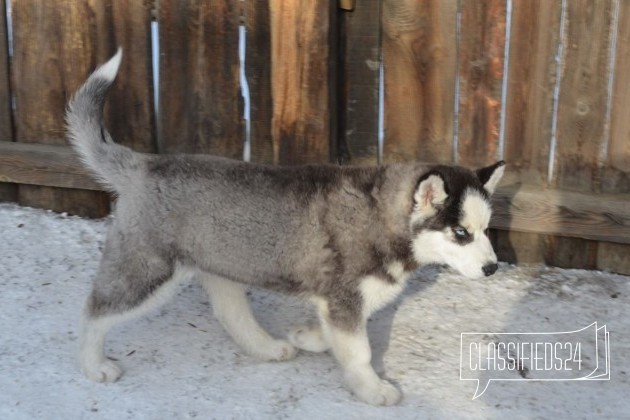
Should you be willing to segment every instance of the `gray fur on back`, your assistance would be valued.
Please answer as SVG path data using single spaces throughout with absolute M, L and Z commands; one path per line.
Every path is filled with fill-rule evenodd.
M 120 186 L 111 235 L 117 237 L 115 250 L 108 247 L 105 252 L 134 253 L 145 250 L 170 267 L 177 263 L 194 266 L 232 280 L 289 293 L 337 297 L 332 301 L 358 299 L 356 281 L 368 274 L 387 275 L 383 268 L 389 261 L 404 261 L 411 269 L 414 265 L 410 249 L 411 235 L 408 224 L 415 185 L 424 168 L 411 165 L 365 168 L 325 166 L 277 167 L 251 164 L 207 156 L 189 155 L 163 156 L 143 156 L 145 168 L 130 187 Z

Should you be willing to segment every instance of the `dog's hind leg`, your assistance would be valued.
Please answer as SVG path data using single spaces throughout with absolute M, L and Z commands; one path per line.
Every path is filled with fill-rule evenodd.
M 207 273 L 198 277 L 209 294 L 215 316 L 235 342 L 249 354 L 261 359 L 278 361 L 292 359 L 296 354 L 298 350 L 287 341 L 271 337 L 257 322 L 251 310 L 247 296 L 247 286 Z
M 80 352 L 79 359 L 82 371 L 89 379 L 99 382 L 114 382 L 123 374 L 121 368 L 105 356 L 104 349 L 105 336 L 112 327 L 143 314 L 157 307 L 173 294 L 177 283 L 189 270 L 182 267 L 177 268 L 152 254 L 137 248 L 128 254 L 123 250 L 113 248 L 109 239 L 98 273 L 94 281 L 94 286 L 85 306 L 80 335 Z

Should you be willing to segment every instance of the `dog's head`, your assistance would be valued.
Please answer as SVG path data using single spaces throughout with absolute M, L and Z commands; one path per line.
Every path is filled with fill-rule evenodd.
M 473 172 L 459 167 L 438 166 L 425 174 L 419 179 L 414 193 L 410 227 L 413 234 L 412 245 L 414 257 L 419 264 L 445 264 L 457 270 L 462 274 L 470 278 L 477 278 L 491 275 L 497 270 L 497 257 L 486 234 L 491 215 L 490 197 L 504 173 L 505 163 L 501 161 Z

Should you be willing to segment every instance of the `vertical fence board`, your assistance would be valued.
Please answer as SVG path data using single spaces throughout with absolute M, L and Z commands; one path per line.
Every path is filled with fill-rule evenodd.
M 273 142 L 271 134 L 272 101 L 271 94 L 271 35 L 269 3 L 257 0 L 245 0 L 244 16 L 247 33 L 246 38 L 247 47 L 246 51 L 245 70 L 250 93 L 251 149 L 251 162 L 273 163 Z
M 604 130 L 606 114 L 609 68 L 609 41 L 611 25 L 611 0 L 571 0 L 567 6 L 567 36 L 558 110 L 558 125 L 556 155 L 553 183 L 555 187 L 579 191 L 598 191 L 600 187 L 600 158 L 602 145 L 604 141 Z
M 145 151 L 153 151 L 153 108 L 151 85 L 149 24 L 150 26 L 150 9 L 142 2 L 134 2 L 131 6 L 124 0 L 73 2 L 62 5 L 34 0 L 13 0 L 14 34 L 14 59 L 12 69 L 13 83 L 16 100 L 15 129 L 18 141 L 36 143 L 67 144 L 65 137 L 64 110 L 69 97 L 85 79 L 90 71 L 113 55 L 118 45 L 125 47 L 125 55 L 119 75 L 108 100 L 106 123 L 117 141 Z
M 380 45 L 380 26 L 381 0 L 372 2 L 363 2 L 351 12 L 342 12 L 341 33 L 341 59 L 343 63 L 341 67 L 341 86 L 340 133 L 340 161 L 344 163 L 359 164 L 376 164 L 378 160 L 379 81 Z
M 409 0 L 402 1 L 386 0 L 383 7 L 383 49 L 385 88 L 385 138 L 383 155 L 386 162 L 419 160 L 446 163 L 452 162 L 453 126 L 456 56 L 456 28 L 457 0 L 426 0 L 421 2 Z
M 13 83 L 16 100 L 15 127 L 17 141 L 36 143 L 65 144 L 64 110 L 69 97 L 84 80 L 88 73 L 114 53 L 117 43 L 126 47 L 126 56 L 119 79 L 113 90 L 106 112 L 106 123 L 118 141 L 145 151 L 152 151 L 154 129 L 150 77 L 147 54 L 150 50 L 149 31 L 149 10 L 142 2 L 129 6 L 123 0 L 64 3 L 63 7 L 57 4 L 30 0 L 19 1 L 12 2 L 15 54 L 12 69 Z M 19 187 L 19 201 L 23 204 L 96 217 L 107 215 L 109 207 L 108 195 L 95 191 L 76 192 L 54 188 L 23 185 Z
M 563 189 L 596 192 L 600 189 L 601 163 L 601 149 L 604 141 L 609 69 L 609 44 L 611 33 L 611 0 L 572 0 L 567 3 L 567 35 L 558 109 L 558 122 L 557 141 L 555 157 L 553 186 Z M 552 245 L 551 256 L 551 263 L 560 267 L 595 268 L 597 260 L 597 243 L 575 238 L 555 237 Z
M 18 185 L 10 183 L 0 182 L 0 202 L 16 202 L 18 199 L 17 193 Z
M 68 4 L 61 8 L 50 2 L 42 2 L 34 0 L 19 1 L 12 0 L 14 51 L 12 70 L 13 86 L 16 103 L 15 122 L 16 140 L 21 142 L 65 144 L 63 114 L 67 99 L 73 91 L 96 63 L 86 23 L 94 25 L 97 13 L 88 13 L 89 8 L 81 3 Z M 67 29 L 83 21 L 78 30 Z
M 123 0 L 82 2 L 58 4 L 31 0 L 19 1 L 12 2 L 15 54 L 12 68 L 13 84 L 16 99 L 15 128 L 17 141 L 36 143 L 65 144 L 64 110 L 69 97 L 85 79 L 88 73 L 114 53 L 118 43 L 126 47 L 126 55 L 121 74 L 112 92 L 106 112 L 106 123 L 119 141 L 145 151 L 152 150 L 153 136 L 152 96 L 150 92 L 150 70 L 147 64 L 147 54 L 150 50 L 149 31 L 149 9 L 140 2 L 129 7 Z M 24 204 L 95 217 L 105 216 L 109 209 L 109 196 L 104 193 L 91 191 L 79 192 L 53 188 L 21 185 L 19 189 L 19 201 Z
M 499 131 L 505 38 L 506 11 L 505 0 L 489 0 L 484 2 L 473 0 L 461 0 L 461 35 L 459 51 L 459 76 L 460 80 L 459 117 L 459 129 L 458 162 L 464 166 L 480 166 L 496 161 L 499 136 Z
M 12 68 L 13 86 L 16 100 L 15 121 L 16 141 L 34 143 L 65 144 L 64 108 L 71 95 L 85 79 L 88 73 L 114 53 L 117 45 L 123 45 L 126 51 L 121 73 L 109 99 L 105 115 L 106 123 L 118 141 L 144 151 L 154 151 L 154 128 L 149 60 L 150 43 L 149 34 L 150 11 L 146 2 L 135 2 L 131 5 L 122 0 L 71 2 L 60 4 L 30 0 L 13 0 L 12 5 L 13 18 L 14 56 Z M 19 200 L 22 204 L 50 208 L 96 217 L 107 215 L 109 199 L 105 193 L 89 191 L 79 193 L 47 187 L 19 186 Z
M 610 136 L 608 148 L 608 157 L 606 161 L 602 178 L 602 191 L 609 193 L 630 193 L 630 119 L 627 114 L 630 107 L 630 48 L 630 26 L 626 23 L 630 21 L 630 2 L 621 0 L 619 4 L 618 29 L 616 44 L 616 57 L 612 102 Z M 600 242 L 598 248 L 598 256 L 597 265 L 599 269 L 613 271 L 625 274 L 630 274 L 630 245 Z
M 610 271 L 627 275 L 630 275 L 630 245 L 605 242 L 598 242 L 597 265 L 597 269 L 602 270 Z
M 9 141 L 13 140 L 13 134 L 11 116 L 11 99 L 8 68 L 8 47 L 6 13 L 4 13 L 6 6 L 5 0 L 0 0 L 0 38 L 0 141 Z M 17 186 L 13 184 L 0 182 L 0 201 L 17 201 Z
M 602 188 L 604 192 L 619 193 L 630 193 L 630 120 L 629 116 L 630 104 L 630 31 L 630 2 L 621 0 L 620 5 L 618 23 L 618 36 L 616 42 L 616 57 L 612 102 L 610 136 L 608 151 L 608 158 L 605 164 L 605 171 L 602 177 Z
M 548 256 L 550 240 L 550 236 L 533 233 L 501 230 L 491 230 L 490 238 L 492 242 L 499 261 L 504 261 L 512 263 L 545 263 Z
M 522 182 L 543 187 L 546 183 L 550 147 L 553 112 L 553 95 L 557 69 L 556 56 L 560 34 L 561 2 L 544 0 L 513 0 L 510 53 L 507 89 L 505 140 L 504 157 L 510 168 L 509 174 L 505 178 L 505 183 Z M 548 236 L 514 231 L 497 231 L 495 236 L 498 256 L 502 260 L 513 262 L 544 262 L 550 242 Z
M 104 37 L 104 45 L 99 45 L 97 53 L 99 63 L 106 59 L 116 46 L 123 47 L 123 58 L 116 81 L 107 100 L 104 113 L 106 124 L 116 142 L 126 145 L 140 152 L 157 152 L 152 66 L 151 60 L 152 50 L 150 28 L 153 1 L 108 0 L 107 5 L 112 10 L 107 12 L 107 19 L 98 30 L 98 37 Z M 103 0 L 91 0 L 98 4 Z M 95 39 L 95 43 L 100 41 Z
M 584 239 L 555 236 L 549 236 L 550 244 L 546 247 L 547 253 L 545 260 L 548 264 L 559 267 L 566 268 L 595 269 L 597 266 L 598 242 Z
M 274 145 L 274 162 L 284 164 L 298 164 L 312 162 L 328 162 L 331 154 L 332 115 L 336 111 L 331 108 L 334 98 L 334 85 L 328 68 L 336 58 L 331 53 L 333 29 L 330 24 L 333 17 L 331 7 L 336 8 L 336 2 L 331 3 L 305 0 L 287 2 L 280 0 L 270 0 L 272 68 L 272 92 L 273 104 L 272 133 Z
M 6 5 L 4 0 L 0 0 L 0 141 L 11 141 L 13 138 L 11 116 L 11 97 L 9 83 L 8 62 L 9 58 L 8 47 L 6 13 Z
M 557 67 L 556 56 L 560 33 L 561 2 L 544 0 L 513 0 L 511 40 L 507 92 L 504 158 L 510 166 L 510 172 L 517 175 L 519 181 L 542 186 L 546 184 L 550 145 L 552 134 L 553 98 Z
M 160 67 L 159 146 L 161 152 L 172 153 L 206 153 L 238 159 L 242 159 L 244 142 L 239 82 L 238 31 L 240 16 L 240 2 L 229 0 L 219 0 L 208 2 L 161 0 L 158 4 L 158 16 L 160 36 Z

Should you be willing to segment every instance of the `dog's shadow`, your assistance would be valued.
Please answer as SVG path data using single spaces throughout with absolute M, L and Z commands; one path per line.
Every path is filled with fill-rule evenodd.
M 383 373 L 385 369 L 383 358 L 389 347 L 394 319 L 399 307 L 403 301 L 421 292 L 435 283 L 441 271 L 439 267 L 429 266 L 418 270 L 414 273 L 413 278 L 409 280 L 404 292 L 393 302 L 372 316 L 368 323 L 368 332 L 372 354 L 372 365 L 377 373 Z

